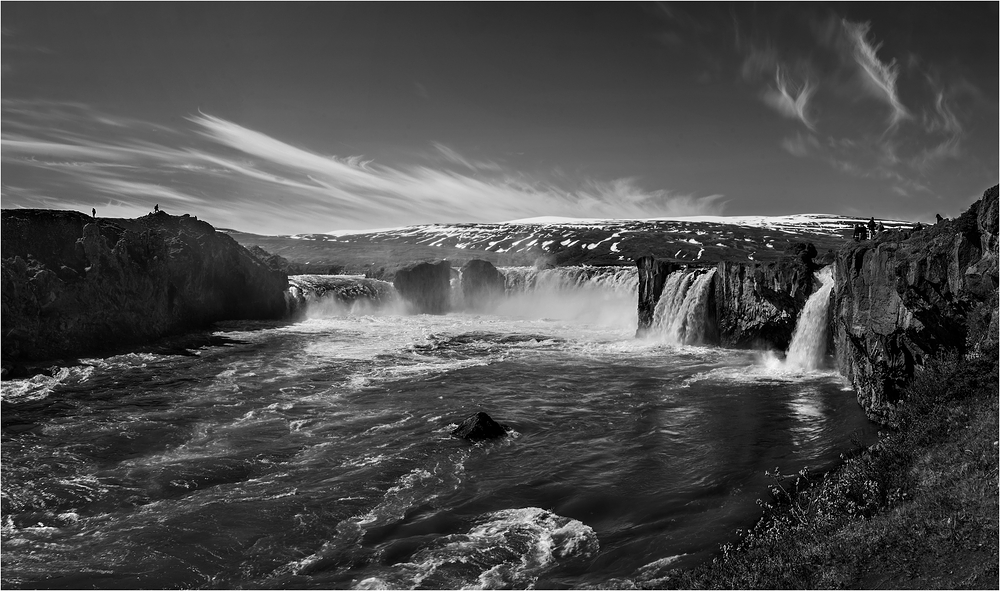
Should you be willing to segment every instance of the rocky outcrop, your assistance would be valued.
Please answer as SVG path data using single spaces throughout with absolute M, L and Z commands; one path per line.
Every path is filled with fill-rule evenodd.
M 644 256 L 635 260 L 638 271 L 638 326 L 636 336 L 641 337 L 647 334 L 652 325 L 655 309 L 663 290 L 667 278 L 678 266 L 670 262 L 658 260 L 651 256 Z
M 444 314 L 450 309 L 450 293 L 451 265 L 449 261 L 442 261 L 435 263 L 422 263 L 396 271 L 393 284 L 400 297 L 408 303 L 413 313 Z
M 798 315 L 815 286 L 810 258 L 803 259 L 796 253 L 777 262 L 767 263 L 722 262 L 718 264 L 714 280 L 714 305 L 720 345 L 733 348 L 759 347 L 786 350 L 791 340 Z
M 944 350 L 965 351 L 986 340 L 995 343 L 997 338 L 997 187 L 993 187 L 962 216 L 915 232 L 907 239 L 899 235 L 843 248 L 837 255 L 834 321 L 835 341 L 838 366 L 857 391 L 860 404 L 873 419 L 891 422 L 894 406 L 901 401 L 902 389 L 926 357 Z
M 94 219 L 78 212 L 43 210 L 2 210 L 2 350 L 5 369 L 24 362 L 92 353 L 113 347 L 137 344 L 177 331 L 203 326 L 218 320 L 281 318 L 286 314 L 285 292 L 288 277 L 265 266 L 228 236 L 217 232 L 208 224 L 187 216 L 176 217 L 160 212 L 132 220 Z
M 773 263 L 722 262 L 717 265 L 706 308 L 707 340 L 711 343 L 733 348 L 762 347 L 786 349 L 791 339 L 797 316 L 814 287 L 812 260 L 817 251 L 809 245 L 793 245 L 782 259 Z M 639 272 L 638 324 L 637 337 L 647 334 L 652 325 L 654 314 L 668 275 L 680 269 L 676 264 L 643 256 L 636 261 Z
M 505 276 L 499 272 L 493 264 L 485 260 L 473 259 L 464 264 L 461 268 L 461 287 L 465 306 L 473 310 L 489 310 L 495 307 L 505 294 Z
M 499 438 L 507 435 L 509 428 L 496 422 L 486 412 L 479 412 L 467 418 L 454 429 L 451 433 L 452 436 L 474 441 Z

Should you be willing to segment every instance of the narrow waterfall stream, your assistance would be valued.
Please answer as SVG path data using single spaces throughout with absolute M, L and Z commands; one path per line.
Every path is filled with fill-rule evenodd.
M 786 353 L 785 366 L 790 369 L 809 371 L 821 368 L 826 352 L 830 296 L 834 285 L 832 264 L 816 272 L 815 277 L 820 283 L 820 288 L 809 297 L 798 318 L 792 340 Z

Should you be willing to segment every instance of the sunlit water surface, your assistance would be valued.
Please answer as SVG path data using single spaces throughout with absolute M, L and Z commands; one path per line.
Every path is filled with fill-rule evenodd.
M 294 324 L 227 323 L 192 338 L 186 355 L 149 351 L 84 361 L 47 377 L 3 382 L 3 586 L 9 587 L 90 588 L 553 588 L 621 585 L 704 560 L 760 515 L 756 500 L 767 496 L 765 470 L 829 469 L 854 442 L 870 440 L 873 432 L 850 391 L 833 371 L 794 373 L 754 352 L 673 346 L 635 339 L 633 298 L 611 313 L 572 307 L 513 306 L 496 315 L 451 314 L 442 316 L 352 315 L 315 318 Z M 474 444 L 449 436 L 458 422 L 480 409 L 514 429 L 510 438 Z

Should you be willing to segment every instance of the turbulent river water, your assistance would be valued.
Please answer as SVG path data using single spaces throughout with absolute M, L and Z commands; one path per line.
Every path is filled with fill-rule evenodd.
M 316 307 L 312 317 L 296 323 L 226 323 L 126 355 L 82 360 L 45 376 L 3 382 L 3 585 L 7 588 L 567 588 L 622 586 L 704 560 L 761 514 L 756 501 L 767 496 L 766 470 L 829 469 L 854 443 L 870 441 L 874 432 L 842 379 L 832 370 L 793 370 L 764 353 L 678 345 L 667 339 L 635 340 L 635 281 L 625 289 L 567 287 L 513 297 L 492 314 L 401 315 L 397 311 Z M 449 435 L 458 422 L 480 409 L 513 429 L 510 438 L 474 444 Z

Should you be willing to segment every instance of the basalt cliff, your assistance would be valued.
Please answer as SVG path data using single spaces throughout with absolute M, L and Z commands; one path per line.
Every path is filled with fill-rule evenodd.
M 26 362 L 87 354 L 144 342 L 172 333 L 230 319 L 274 319 L 286 316 L 287 275 L 269 267 L 229 237 L 215 231 L 211 225 L 188 216 L 173 216 L 160 212 L 135 219 L 94 219 L 76 211 L 26 210 L 2 210 L 2 361 L 5 374 Z
M 994 185 L 958 219 L 946 220 L 910 234 L 890 233 L 876 240 L 850 244 L 837 253 L 835 280 L 834 327 L 835 352 L 838 368 L 851 381 L 866 412 L 876 420 L 891 421 L 895 405 L 901 401 L 902 388 L 928 356 L 947 351 L 963 353 L 976 348 L 986 340 L 997 342 L 998 278 L 997 249 L 998 213 L 998 188 Z
M 778 348 L 784 350 L 791 340 L 797 316 L 813 288 L 812 271 L 818 266 L 812 261 L 816 254 L 815 249 L 805 243 L 790 248 L 786 256 L 779 260 L 766 263 L 722 261 L 713 267 L 715 272 L 707 298 L 705 309 L 709 343 L 733 348 Z M 642 257 L 636 261 L 638 269 L 638 336 L 648 334 L 652 328 L 655 313 L 668 276 L 674 272 L 688 269 L 673 262 L 657 260 L 652 257 Z
M 813 272 L 828 263 L 835 266 L 828 345 L 839 371 L 852 383 L 862 407 L 874 421 L 891 422 L 903 388 L 928 356 L 948 351 L 965 353 L 987 341 L 998 341 L 998 187 L 992 187 L 960 217 L 920 229 L 888 231 L 871 240 L 853 241 L 845 237 L 842 248 L 817 262 L 816 251 L 807 244 L 792 246 L 781 260 L 765 263 L 723 261 L 717 264 L 705 308 L 713 344 L 736 348 L 752 347 L 785 350 L 791 340 L 797 318 L 810 294 L 817 290 Z M 674 263 L 643 257 L 636 260 L 639 276 L 638 335 L 648 334 L 668 275 L 682 268 Z

